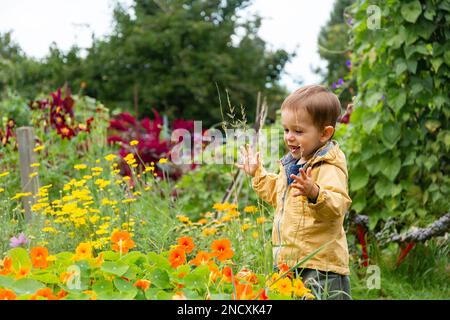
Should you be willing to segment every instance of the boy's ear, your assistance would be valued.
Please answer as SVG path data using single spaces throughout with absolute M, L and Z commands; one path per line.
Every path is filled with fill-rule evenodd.
M 333 135 L 335 130 L 333 126 L 326 126 L 323 131 L 322 134 L 321 138 L 320 136 L 320 141 L 323 143 L 329 140 Z

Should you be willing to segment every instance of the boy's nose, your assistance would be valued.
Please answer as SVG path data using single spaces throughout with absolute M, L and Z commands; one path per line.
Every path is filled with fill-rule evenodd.
M 287 135 L 287 140 L 289 141 L 293 141 L 295 139 L 294 135 L 290 134 Z

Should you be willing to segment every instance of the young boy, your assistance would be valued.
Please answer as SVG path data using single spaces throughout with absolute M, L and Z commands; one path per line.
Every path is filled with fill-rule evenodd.
M 263 168 L 259 153 L 254 154 L 250 147 L 242 148 L 244 163 L 237 166 L 253 177 L 252 184 L 255 191 L 262 199 L 276 208 L 272 233 L 273 255 L 275 265 L 285 264 L 291 267 L 326 243 L 327 245 L 309 260 L 298 268 L 298 272 L 305 284 L 310 286 L 315 293 L 330 299 L 350 299 L 350 291 L 347 242 L 343 225 L 344 217 L 352 202 L 348 194 L 348 176 L 346 159 L 337 142 L 332 139 L 335 129 L 336 122 L 340 114 L 340 103 L 337 97 L 322 86 L 314 85 L 301 88 L 289 95 L 281 105 L 281 117 L 284 130 L 284 140 L 290 152 L 280 160 L 280 174 L 267 173 Z

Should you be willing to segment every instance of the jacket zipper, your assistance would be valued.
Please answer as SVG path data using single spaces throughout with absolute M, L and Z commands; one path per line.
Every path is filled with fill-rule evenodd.
M 280 225 L 283 214 L 284 214 L 285 202 L 286 195 L 288 191 L 288 187 L 286 187 L 286 189 L 284 192 L 282 202 L 283 203 L 279 217 L 276 225 L 279 244 L 277 249 L 275 255 L 274 263 L 277 264 L 278 256 L 281 250 L 282 245 L 281 240 L 281 238 Z

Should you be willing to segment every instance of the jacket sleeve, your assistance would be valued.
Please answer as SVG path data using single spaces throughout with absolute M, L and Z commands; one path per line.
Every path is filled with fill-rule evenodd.
M 312 209 L 313 215 L 322 220 L 330 220 L 338 218 L 346 214 L 351 205 L 352 201 L 348 194 L 348 182 L 347 173 L 340 168 L 332 164 L 324 163 L 319 168 L 319 172 L 315 182 L 319 187 L 319 193 L 315 203 L 308 203 L 308 206 Z
M 252 186 L 255 191 L 259 197 L 271 205 L 271 206 L 276 207 L 277 201 L 276 183 L 278 178 L 278 174 L 270 173 L 266 172 L 261 163 L 256 171 L 254 176 L 252 180 Z

